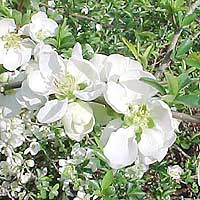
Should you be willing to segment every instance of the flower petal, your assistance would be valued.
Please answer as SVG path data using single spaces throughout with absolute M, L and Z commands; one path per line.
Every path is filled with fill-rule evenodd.
M 12 71 L 16 70 L 17 68 L 21 66 L 22 56 L 20 51 L 16 49 L 10 48 L 5 55 L 4 59 L 3 60 L 3 65 L 7 70 Z
M 14 19 L 6 18 L 2 19 L 0 21 L 0 37 L 9 33 L 15 31 L 16 27 Z
M 130 99 L 128 97 L 127 90 L 121 85 L 114 82 L 108 82 L 107 84 L 107 88 L 105 92 L 104 93 L 104 97 L 106 101 L 116 112 L 120 113 L 124 113 L 124 114 L 128 112 L 128 108 L 130 101 Z
M 63 117 L 67 110 L 68 105 L 68 101 L 66 99 L 61 101 L 58 101 L 56 98 L 55 100 L 51 100 L 47 102 L 46 103 L 40 110 L 37 115 L 37 118 L 39 122 L 44 123 L 49 123 L 54 122 L 59 120 Z
M 118 129 L 122 126 L 122 122 L 121 119 L 115 119 L 111 121 L 110 121 L 106 127 L 104 129 L 101 136 L 100 141 L 101 145 L 104 146 L 106 145 L 111 134 L 113 132 L 117 131 L 117 129 Z
M 111 133 L 110 137 L 106 145 L 103 150 L 105 155 L 109 162 L 109 164 L 112 168 L 117 169 L 125 167 L 132 164 L 136 159 L 138 151 L 137 148 L 137 143 L 134 137 L 130 137 L 129 135 L 129 131 L 133 131 L 133 130 L 128 128 L 128 129 L 121 128 L 115 132 Z

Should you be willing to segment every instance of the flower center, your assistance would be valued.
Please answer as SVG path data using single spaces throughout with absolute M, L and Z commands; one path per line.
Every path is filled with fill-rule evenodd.
M 58 93 L 56 95 L 57 98 L 62 99 L 66 98 L 71 99 L 75 98 L 74 97 L 73 91 L 78 88 L 76 83 L 75 77 L 70 74 L 66 74 L 65 77 L 55 81 L 55 84 L 58 90 Z
M 134 125 L 135 127 L 136 137 L 140 137 L 144 128 L 153 128 L 155 125 L 154 120 L 153 120 L 149 111 L 146 105 L 144 104 L 140 104 L 142 105 L 130 105 L 129 108 L 129 114 L 128 114 L 124 116 L 124 122 L 125 126 L 130 126 Z
M 2 40 L 7 43 L 5 43 L 5 48 L 19 48 L 20 46 L 21 40 L 22 40 L 18 34 L 14 33 L 11 33 L 4 36 L 2 36 Z
M 39 40 L 43 40 L 49 36 L 49 32 L 46 30 L 39 30 L 36 34 L 36 38 Z

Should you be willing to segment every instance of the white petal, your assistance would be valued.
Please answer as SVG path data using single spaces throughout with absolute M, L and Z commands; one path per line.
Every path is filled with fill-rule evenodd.
M 114 82 L 108 82 L 107 84 L 107 88 L 104 94 L 104 97 L 106 101 L 116 112 L 120 113 L 124 113 L 124 114 L 128 112 L 128 108 L 130 99 L 128 99 L 128 97 L 127 90 L 122 86 L 121 85 Z
M 130 70 L 139 69 L 137 70 L 142 70 L 142 67 L 140 63 L 127 57 L 121 56 L 123 55 L 116 54 L 112 54 L 105 59 L 104 64 L 104 68 L 106 76 L 109 82 L 110 80 L 114 81 L 120 76 L 124 73 L 129 71 Z
M 111 134 L 113 132 L 117 131 L 117 129 L 118 129 L 122 126 L 122 122 L 121 119 L 115 119 L 111 121 L 110 121 L 106 127 L 104 129 L 101 136 L 100 141 L 101 145 L 104 146 L 106 145 Z
M 83 59 L 82 53 L 82 49 L 81 44 L 77 42 L 73 48 L 72 51 L 72 57 L 75 57 L 79 59 Z
M 0 22 L 0 37 L 9 33 L 15 31 L 16 27 L 14 19 L 4 18 L 5 19 L 1 19 Z
M 21 106 L 17 101 L 15 97 L 15 93 L 14 95 L 9 95 L 3 96 L 5 95 L 0 94 L 0 106 L 4 107 L 3 108 L 3 116 L 7 118 L 13 117 L 17 115 L 20 111 L 21 110 Z
M 51 100 L 46 103 L 40 110 L 37 115 L 37 118 L 39 122 L 44 123 L 49 123 L 54 122 L 59 120 L 63 117 L 67 110 L 68 105 L 68 101 L 66 100 L 58 101 L 56 98 L 55 100 Z
M 48 18 L 47 17 L 47 16 L 45 12 L 42 12 L 40 11 L 38 12 L 31 17 L 31 20 L 32 22 L 37 24 L 39 20 L 40 21 Z
M 97 70 L 94 65 L 90 62 L 86 60 L 82 59 L 83 60 L 75 58 L 70 58 L 70 62 L 72 62 L 78 70 L 84 74 L 89 80 L 96 81 L 100 80 L 99 74 Z
M 91 101 L 97 98 L 102 95 L 102 94 L 105 89 L 105 84 L 101 82 L 97 82 L 93 84 L 91 84 L 88 88 L 87 86 L 84 90 L 80 90 L 74 91 L 74 95 L 78 98 L 84 101 Z
M 173 124 L 172 113 L 168 105 L 162 101 L 160 100 L 153 100 L 148 103 L 149 112 L 150 112 L 152 117 L 157 124 L 165 131 L 168 133 L 174 130 L 173 128 Z
M 45 104 L 46 99 L 45 97 L 38 95 L 31 90 L 28 85 L 26 80 L 24 81 L 23 81 L 21 89 L 17 96 L 17 101 L 22 105 L 25 107 L 26 107 L 31 110 L 33 110 L 38 109 L 44 102 Z
M 54 77 L 55 76 L 60 73 L 61 70 L 64 70 L 65 66 L 63 61 L 61 57 L 54 51 L 50 51 L 52 52 L 41 52 L 39 56 L 39 66 L 42 76 L 49 79 Z
M 141 94 L 141 103 L 146 102 L 147 99 L 148 101 L 148 98 L 154 96 L 157 92 L 158 91 L 149 85 L 145 83 L 140 80 L 138 80 L 142 77 L 146 77 L 153 78 L 155 77 L 151 74 L 150 73 L 139 70 L 132 70 L 124 74 L 120 77 L 119 82 L 124 86 L 133 92 L 139 94 Z
M 19 67 L 21 66 L 22 56 L 20 51 L 16 49 L 10 48 L 7 52 L 3 60 L 3 64 L 6 69 L 10 71 L 14 71 L 15 70 Z
M 112 133 L 106 145 L 103 150 L 105 155 L 109 162 L 109 164 L 112 168 L 117 169 L 125 167 L 132 164 L 136 159 L 137 155 L 137 143 L 134 137 L 130 137 L 128 132 L 130 130 L 121 128 L 115 132 Z
M 31 90 L 32 90 L 37 93 L 42 95 L 43 94 L 45 95 L 49 93 L 49 85 L 46 81 L 42 76 L 39 70 L 34 70 L 36 71 L 33 71 L 29 74 L 27 78 L 28 84 Z
M 107 79 L 104 66 L 104 62 L 107 57 L 106 55 L 100 54 L 95 54 L 94 57 L 89 61 L 93 63 L 95 67 L 98 71 L 100 75 L 100 80 L 103 81 L 107 81 Z
M 163 148 L 164 144 L 164 134 L 160 129 L 156 128 L 151 128 L 153 129 L 144 129 L 142 135 L 141 134 L 141 139 L 138 144 L 139 151 L 145 156 L 153 157 L 154 154 L 158 152 Z

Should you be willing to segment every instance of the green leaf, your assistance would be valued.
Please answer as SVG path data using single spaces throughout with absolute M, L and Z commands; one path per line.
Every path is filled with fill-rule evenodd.
M 95 122 L 98 124 L 105 125 L 112 119 L 111 116 L 108 115 L 108 111 L 106 106 L 102 104 L 94 102 L 91 102 L 90 105 L 91 109 L 92 108 L 95 118 Z
M 182 27 L 190 25 L 195 19 L 196 18 L 196 14 L 194 13 L 192 14 L 191 14 L 187 16 L 186 15 L 181 24 Z
M 200 54 L 195 52 L 189 55 L 188 56 L 186 59 L 186 64 L 190 66 L 195 67 L 199 69 L 200 69 Z
M 102 190 L 106 190 L 108 187 L 109 189 L 109 187 L 113 182 L 113 174 L 112 170 L 111 170 L 107 171 L 107 172 L 104 176 L 103 178 L 101 188 L 102 186 Z
M 3 16 L 10 18 L 12 18 L 12 16 L 8 8 L 1 6 L 0 7 L 0 14 Z
M 191 79 L 189 77 L 187 73 L 182 73 L 184 74 L 179 75 L 178 80 L 179 86 L 179 90 L 183 88 L 189 84 L 190 82 L 191 84 Z
M 59 188 L 59 183 L 58 183 L 54 185 L 52 189 L 52 191 L 57 191 Z
M 46 199 L 47 195 L 47 193 L 45 189 L 43 188 L 41 188 L 40 191 L 40 195 L 42 199 Z
M 144 53 L 143 56 L 147 59 L 148 59 L 153 49 L 153 45 L 151 45 L 148 47 L 147 48 Z
M 167 81 L 168 85 L 169 93 L 176 96 L 179 90 L 178 78 L 168 72 L 165 73 L 165 74 Z
M 181 44 L 178 49 L 176 54 L 176 58 L 180 59 L 181 58 L 185 57 L 185 54 L 189 51 L 193 44 L 193 41 L 189 39 L 185 39 Z
M 162 95 L 166 94 L 165 88 L 160 84 L 157 80 L 145 77 L 142 77 L 140 80 L 150 85 L 154 88 L 158 90 Z
M 17 25 L 21 25 L 22 21 L 22 13 L 17 10 L 13 10 L 12 13 L 13 18 L 14 18 Z
M 176 0 L 175 3 L 175 8 L 181 9 L 179 8 L 184 4 L 185 0 Z
M 122 40 L 123 42 L 129 49 L 137 60 L 140 61 L 140 59 L 137 51 L 134 45 L 127 40 L 126 38 L 122 37 Z
M 175 102 L 176 103 L 178 103 L 193 107 L 200 107 L 200 96 L 195 94 L 191 94 L 193 95 L 184 95 L 176 97 Z

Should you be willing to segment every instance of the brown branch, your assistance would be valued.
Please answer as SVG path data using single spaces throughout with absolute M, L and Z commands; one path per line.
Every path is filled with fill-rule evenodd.
M 172 111 L 172 114 L 174 118 L 179 119 L 183 121 L 189 122 L 193 123 L 200 124 L 200 118 L 193 116 L 192 116 L 188 114 L 174 111 Z
M 172 40 L 171 43 L 168 48 L 164 58 L 159 67 L 156 73 L 155 74 L 156 77 L 160 77 L 160 76 L 165 69 L 169 67 L 171 59 L 170 59 L 172 52 L 175 48 L 179 38 L 181 34 L 184 27 L 180 28 L 179 26 L 175 32 Z M 198 6 L 200 6 L 200 0 L 197 0 L 197 1 L 193 3 L 190 7 L 190 8 L 186 14 L 186 16 L 190 15 L 191 14 L 195 11 Z

